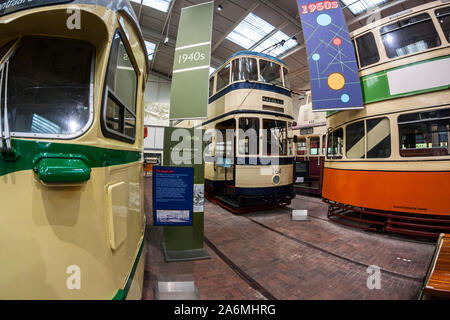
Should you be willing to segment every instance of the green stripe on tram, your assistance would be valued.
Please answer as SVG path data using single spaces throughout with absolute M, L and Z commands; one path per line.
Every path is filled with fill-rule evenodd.
M 99 168 L 127 164 L 141 160 L 141 152 L 128 150 L 120 150 L 97 147 L 82 145 L 64 143 L 42 142 L 38 141 L 11 139 L 12 145 L 19 157 L 13 161 L 8 161 L 4 156 L 0 154 L 0 176 L 2 176 L 20 171 L 28 170 L 32 170 L 36 167 L 38 159 L 45 158 L 56 158 L 83 159 L 90 168 Z

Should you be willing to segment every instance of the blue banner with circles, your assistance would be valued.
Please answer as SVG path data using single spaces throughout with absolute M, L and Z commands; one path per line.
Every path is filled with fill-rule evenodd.
M 297 0 L 302 24 L 309 66 L 314 111 L 331 111 L 364 108 L 363 99 L 354 46 L 351 40 L 342 10 L 338 1 L 311 1 Z

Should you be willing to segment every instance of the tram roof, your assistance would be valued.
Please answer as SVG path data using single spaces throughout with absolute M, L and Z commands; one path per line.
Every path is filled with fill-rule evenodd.
M 287 63 L 280 59 L 276 57 L 266 54 L 258 52 L 250 51 L 240 51 L 238 52 L 237 52 L 227 59 L 227 61 L 223 64 L 215 71 L 210 75 L 210 77 L 212 76 L 232 59 L 241 56 L 254 56 L 261 57 L 279 62 L 287 67 Z

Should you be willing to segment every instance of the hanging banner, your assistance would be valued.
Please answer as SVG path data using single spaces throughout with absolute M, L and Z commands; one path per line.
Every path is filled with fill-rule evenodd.
M 208 2 L 182 9 L 178 31 L 174 60 L 171 95 L 170 120 L 202 119 L 207 117 L 207 111 L 209 87 L 209 70 L 211 58 L 211 49 L 212 29 L 214 6 L 214 2 Z
M 351 40 L 343 13 L 338 1 L 319 1 L 297 0 L 305 41 L 309 66 L 313 103 L 313 111 L 329 111 L 353 109 L 362 109 L 364 105 L 354 46 Z

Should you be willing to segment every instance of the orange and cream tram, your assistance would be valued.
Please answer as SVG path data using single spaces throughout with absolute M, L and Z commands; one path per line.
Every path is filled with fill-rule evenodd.
M 450 4 L 446 1 L 434 1 L 381 20 L 355 31 L 352 36 L 359 60 L 360 74 L 365 102 L 364 110 L 340 111 L 327 117 L 328 130 L 327 153 L 324 172 L 323 196 L 329 204 L 329 217 L 344 223 L 361 224 L 368 229 L 379 229 L 402 234 L 436 237 L 442 232 L 450 232 L 450 68 Z

